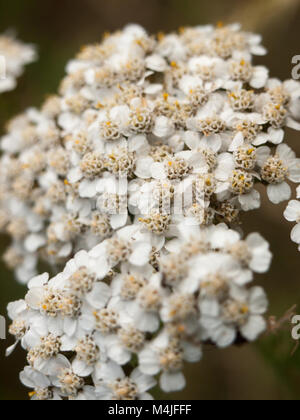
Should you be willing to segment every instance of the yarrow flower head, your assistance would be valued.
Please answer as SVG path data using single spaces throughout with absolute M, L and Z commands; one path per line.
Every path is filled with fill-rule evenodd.
M 239 234 L 222 224 L 205 228 L 190 226 L 183 222 L 178 227 L 176 238 L 156 248 L 159 254 L 156 267 L 152 263 L 152 247 L 146 248 L 151 236 L 142 233 L 142 228 L 133 226 L 123 228 L 88 252 L 81 251 L 69 262 L 61 273 L 51 279 L 45 274 L 32 279 L 25 300 L 9 304 L 9 314 L 13 322 L 9 330 L 27 352 L 28 365 L 21 375 L 22 383 L 34 389 L 30 395 L 41 398 L 41 388 L 33 381 L 28 381 L 28 376 L 38 376 L 47 387 L 47 392 L 42 387 L 45 399 L 88 399 L 93 395 L 95 399 L 126 399 L 131 400 L 152 398 L 146 392 L 155 386 L 158 374 L 161 389 L 166 392 L 178 391 L 184 388 L 186 381 L 182 372 L 184 362 L 198 362 L 202 357 L 202 345 L 212 340 L 219 348 L 234 344 L 242 336 L 246 342 L 255 340 L 267 327 L 263 317 L 268 305 L 265 294 L 260 287 L 249 287 L 255 272 L 266 272 L 270 266 L 271 256 L 267 242 L 255 233 L 244 242 Z M 126 378 L 122 368 L 127 372 L 134 359 L 137 363 L 130 376 Z M 8 350 L 8 354 L 14 350 L 14 346 Z M 153 233 L 154 245 L 157 237 Z
M 169 35 L 150 36 L 139 25 L 130 25 L 117 33 L 105 36 L 103 42 L 85 47 L 68 65 L 57 95 L 48 98 L 40 110 L 31 108 L 10 122 L 1 141 L 2 156 L 0 162 L 0 228 L 12 237 L 12 243 L 5 255 L 6 262 L 13 268 L 19 281 L 28 284 L 29 290 L 24 300 L 10 304 L 11 332 L 26 351 L 28 364 L 20 376 L 24 385 L 32 389 L 30 396 L 34 399 L 97 399 L 134 400 L 151 398 L 149 392 L 157 383 L 164 392 L 179 391 L 185 387 L 184 364 L 198 362 L 202 357 L 203 345 L 207 343 L 223 348 L 238 343 L 255 341 L 266 328 L 265 314 L 268 306 L 266 294 L 260 286 L 253 287 L 254 273 L 267 273 L 272 258 L 268 243 L 257 232 L 244 238 L 239 227 L 244 213 L 259 208 L 261 186 L 265 186 L 271 203 L 276 204 L 291 198 L 290 182 L 300 182 L 300 162 L 285 141 L 284 127 L 300 130 L 299 113 L 300 82 L 270 79 L 268 68 L 254 64 L 253 56 L 266 54 L 259 36 L 243 32 L 239 25 L 186 28 Z M 53 266 L 59 274 L 37 276 L 37 263 L 42 260 Z M 300 211 L 293 201 L 285 214 L 290 220 L 300 222 Z M 300 244 L 299 225 L 293 233 L 293 239 Z

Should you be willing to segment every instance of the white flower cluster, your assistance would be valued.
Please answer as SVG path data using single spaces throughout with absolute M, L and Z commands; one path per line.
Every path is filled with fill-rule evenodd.
M 34 46 L 26 44 L 20 41 L 15 39 L 15 37 L 8 33 L 0 35 L 0 71 L 1 75 L 0 80 L 0 93 L 13 90 L 16 86 L 16 79 L 23 73 L 23 69 L 25 65 L 29 64 L 36 60 L 36 50 Z
M 134 225 L 120 229 L 109 239 L 103 241 L 89 252 L 81 251 L 67 264 L 63 272 L 50 280 L 48 273 L 32 279 L 25 299 L 8 305 L 9 314 L 13 322 L 9 330 L 27 352 L 28 365 L 21 374 L 21 382 L 34 390 L 29 395 L 34 399 L 94 399 L 131 400 L 152 398 L 146 391 L 154 387 L 158 377 L 161 390 L 168 392 L 184 389 L 186 383 L 182 370 L 185 362 L 198 362 L 202 356 L 202 343 L 211 343 L 221 348 L 243 341 L 254 341 L 266 328 L 264 317 L 268 304 L 264 291 L 259 287 L 248 287 L 253 279 L 253 272 L 265 273 L 268 269 L 271 259 L 268 243 L 258 234 L 252 234 L 243 242 L 239 234 L 222 224 L 203 229 L 185 224 L 179 224 L 177 237 L 171 241 L 165 242 L 149 233 L 142 233 L 139 227 Z
M 138 25 L 130 25 L 122 31 L 106 36 L 102 43 L 85 47 L 67 66 L 67 75 L 61 84 L 58 95 L 50 97 L 40 110 L 30 109 L 10 122 L 1 143 L 3 153 L 0 163 L 0 228 L 12 237 L 12 244 L 3 257 L 21 282 L 28 283 L 29 289 L 26 299 L 9 305 L 9 314 L 12 319 L 11 332 L 27 351 L 29 364 L 21 374 L 22 383 L 33 389 L 32 399 L 147 399 L 158 378 L 161 390 L 168 392 L 184 389 L 183 363 L 200 361 L 202 345 L 208 343 L 222 348 L 241 342 L 254 341 L 267 327 L 263 317 L 268 307 L 266 295 L 260 287 L 250 287 L 254 273 L 265 273 L 269 268 L 271 257 L 268 244 L 257 232 L 243 240 L 239 225 L 242 213 L 261 207 L 257 184 L 266 185 L 269 199 L 275 204 L 292 198 L 288 181 L 300 183 L 300 161 L 284 141 L 284 127 L 298 130 L 300 82 L 270 79 L 267 68 L 254 65 L 252 55 L 265 55 L 260 36 L 242 32 L 238 25 L 184 28 L 178 34 L 150 36 Z M 39 260 L 46 261 L 62 272 L 50 280 L 48 275 L 35 277 Z
M 37 262 L 40 258 L 60 267 L 80 249 L 89 249 L 128 223 L 133 222 L 158 235 L 172 236 L 172 227 L 186 217 L 192 217 L 202 226 L 223 222 L 231 226 L 237 226 L 240 213 L 260 207 L 260 196 L 254 185 L 259 183 L 266 184 L 270 201 L 277 203 L 290 198 L 291 191 L 287 181 L 300 182 L 300 161 L 283 141 L 285 125 L 299 130 L 300 125 L 296 122 L 300 84 L 294 81 L 282 82 L 268 78 L 268 69 L 252 64 L 252 54 L 264 55 L 260 36 L 241 32 L 238 25 L 215 28 L 211 26 L 187 28 L 178 34 L 150 36 L 140 26 L 130 25 L 122 31 L 106 37 L 102 43 L 86 47 L 67 65 L 67 75 L 61 85 L 59 95 L 48 98 L 40 111 L 32 109 L 11 121 L 1 143 L 3 153 L 0 166 L 0 227 L 14 239 L 4 258 L 8 265 L 15 270 L 20 281 L 26 282 L 35 275 Z

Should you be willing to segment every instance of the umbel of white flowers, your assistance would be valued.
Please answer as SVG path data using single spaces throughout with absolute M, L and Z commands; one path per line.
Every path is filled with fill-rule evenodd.
M 17 39 L 11 34 L 8 32 L 0 35 L 0 93 L 13 90 L 16 86 L 16 79 L 21 76 L 23 72 L 24 66 L 31 63 L 36 60 L 37 56 L 35 47 L 32 45 L 25 44 Z
M 263 317 L 269 304 L 262 287 L 251 287 L 254 272 L 264 273 L 268 270 L 271 259 L 268 243 L 258 234 L 251 234 L 244 242 L 237 232 L 222 224 L 205 228 L 190 226 L 184 222 L 178 225 L 178 236 L 167 243 L 162 236 L 159 240 L 150 233 L 142 233 L 139 226 L 135 224 L 122 228 L 88 252 L 80 251 L 67 264 L 65 270 L 50 280 L 48 273 L 34 278 L 28 283 L 29 290 L 25 298 L 8 306 L 9 315 L 13 321 L 9 330 L 16 338 L 16 344 L 7 351 L 9 355 L 19 341 L 27 352 L 28 365 L 20 375 L 22 383 L 33 390 L 30 395 L 34 399 L 112 399 L 121 400 L 152 399 L 147 391 L 155 386 L 158 378 L 160 387 L 165 392 L 179 391 L 185 387 L 186 381 L 182 371 L 185 361 L 195 363 L 202 359 L 202 343 L 209 342 L 221 348 L 231 346 L 238 340 L 252 342 L 266 329 L 266 323 Z
M 184 362 L 198 362 L 202 357 L 201 346 L 207 343 L 223 348 L 241 341 L 252 342 L 267 328 L 264 318 L 268 305 L 266 295 L 260 287 L 252 287 L 253 273 L 266 273 L 272 260 L 268 244 L 257 232 L 244 239 L 240 227 L 242 213 L 261 207 L 257 184 L 266 186 L 269 199 L 276 204 L 292 198 L 288 181 L 300 183 L 300 161 L 285 142 L 284 127 L 300 130 L 300 82 L 270 79 L 268 68 L 253 65 L 252 55 L 265 55 L 260 36 L 242 32 L 239 25 L 186 28 L 177 33 L 150 36 L 139 25 L 131 25 L 114 34 L 105 36 L 102 43 L 84 47 L 74 60 L 70 61 L 58 94 L 49 98 L 40 110 L 30 109 L 10 122 L 6 134 L 1 140 L 2 156 L 0 163 L 0 227 L 12 237 L 12 244 L 3 257 L 22 283 L 28 283 L 29 291 L 25 299 L 9 305 L 9 314 L 13 321 L 10 330 L 28 353 L 28 365 L 21 374 L 22 383 L 33 390 L 30 394 L 33 399 L 151 399 L 147 392 L 158 382 L 164 392 L 182 390 L 186 383 L 182 371 Z M 50 280 L 49 274 L 36 277 L 37 262 L 45 260 L 60 274 Z M 287 216 L 292 220 L 300 221 L 295 204 Z

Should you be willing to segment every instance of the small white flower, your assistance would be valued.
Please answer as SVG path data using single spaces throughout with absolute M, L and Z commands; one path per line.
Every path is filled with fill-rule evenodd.
M 280 144 L 276 149 L 276 153 L 273 157 L 270 152 L 268 159 L 262 164 L 261 175 L 262 179 L 269 184 L 267 188 L 268 197 L 272 203 L 277 204 L 283 201 L 289 200 L 291 196 L 291 189 L 285 180 L 289 180 L 293 182 L 300 182 L 300 161 L 290 147 L 285 144 Z
M 113 363 L 109 363 L 102 368 L 97 377 L 99 383 L 96 387 L 96 394 L 99 400 L 150 400 L 152 399 L 151 395 L 146 392 L 157 384 L 155 380 L 152 376 L 142 374 L 139 369 L 135 369 L 129 377 L 126 377 L 124 371 L 117 365 Z
M 186 381 L 182 371 L 183 360 L 187 360 L 191 357 L 193 362 L 201 359 L 201 350 L 198 348 L 196 352 L 198 356 L 195 356 L 194 352 L 189 351 L 191 347 L 196 347 L 188 343 L 182 344 L 176 342 L 173 342 L 166 332 L 163 332 L 144 350 L 139 355 L 139 368 L 143 373 L 151 375 L 156 375 L 163 370 L 163 372 L 160 378 L 160 385 L 163 391 L 168 392 L 173 392 L 182 390 L 186 386 Z
M 234 343 L 237 337 L 238 331 L 247 341 L 254 341 L 266 329 L 266 322 L 262 316 L 267 311 L 268 303 L 264 292 L 260 287 L 255 287 L 248 292 L 242 289 L 237 288 L 231 290 L 231 298 L 221 305 L 214 305 L 214 308 L 205 304 L 201 305 L 202 314 L 200 322 L 207 331 L 207 335 L 221 348 L 227 347 Z

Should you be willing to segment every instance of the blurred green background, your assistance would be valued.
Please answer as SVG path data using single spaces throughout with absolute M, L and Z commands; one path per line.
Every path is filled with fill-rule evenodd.
M 196 0 L 93 0 L 0 0 L 0 32 L 13 27 L 23 41 L 36 43 L 39 50 L 39 61 L 27 68 L 25 74 L 19 81 L 18 87 L 14 92 L 0 95 L 0 128 L 10 118 L 30 106 L 39 106 L 47 94 L 55 92 L 63 75 L 66 62 L 86 43 L 99 41 L 103 32 L 117 29 L 130 22 L 136 22 L 145 26 L 151 32 L 176 30 L 179 26 L 212 23 L 220 21 L 229 22 L 241 21 L 246 29 L 263 33 L 264 43 L 269 51 L 269 56 L 258 59 L 260 63 L 269 67 L 273 76 L 286 79 L 291 77 L 292 57 L 300 54 L 300 0 L 214 0 L 208 1 Z M 294 346 L 288 326 L 287 332 L 280 332 L 275 336 L 263 337 L 258 344 L 221 351 L 207 347 L 203 360 L 198 366 L 190 365 L 186 370 L 188 385 L 183 393 L 162 397 L 181 399 L 298 399 L 300 395 L 300 348 L 292 358 L 291 353 Z M 300 302 L 300 256 L 295 245 L 289 239 L 291 225 L 284 221 L 282 214 L 286 204 L 274 207 L 264 199 L 264 205 L 260 211 L 250 213 L 244 220 L 247 232 L 259 231 L 271 242 L 274 255 L 272 269 L 267 275 L 258 277 L 257 282 L 265 287 L 270 297 L 270 314 L 280 317 L 293 305 Z M 19 384 L 18 375 L 25 363 L 25 354 L 20 349 L 8 359 L 4 358 L 5 348 L 12 342 L 10 338 L 6 341 L 0 341 L 0 400 L 20 400 L 28 398 L 27 391 Z M 1 263 L 0 270 L 0 314 L 5 314 L 7 302 L 24 297 L 25 289 L 16 283 L 11 273 Z M 300 155 L 300 139 L 297 133 L 288 131 L 289 143 Z M 1 254 L 9 241 L 3 236 L 0 240 Z

